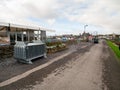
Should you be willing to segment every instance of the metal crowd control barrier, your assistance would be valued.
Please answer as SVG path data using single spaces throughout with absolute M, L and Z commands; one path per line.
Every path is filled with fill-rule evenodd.
M 30 43 L 20 42 L 16 42 L 16 45 L 14 47 L 14 57 L 20 62 L 27 63 L 31 64 L 32 62 L 30 61 L 36 58 L 41 57 L 43 56 L 46 57 L 46 45 L 45 44 L 41 42 L 42 43 L 38 42 L 40 43 L 36 42 Z

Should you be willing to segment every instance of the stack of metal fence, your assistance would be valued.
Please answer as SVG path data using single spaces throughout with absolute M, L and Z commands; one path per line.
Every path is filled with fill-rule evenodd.
M 33 43 L 18 42 L 16 42 L 16 45 L 14 47 L 14 56 L 18 61 L 26 63 L 31 63 L 29 64 L 33 63 L 30 61 L 32 60 L 39 57 L 43 56 L 46 57 L 46 45 L 40 41 L 33 41 Z

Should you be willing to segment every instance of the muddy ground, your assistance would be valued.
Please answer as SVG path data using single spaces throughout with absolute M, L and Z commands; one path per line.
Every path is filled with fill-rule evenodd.
M 108 53 L 109 53 L 109 55 L 108 59 L 104 59 L 103 57 L 103 81 L 108 88 L 108 90 L 120 90 L 120 65 L 119 61 L 111 49 L 107 46 L 106 42 L 103 42 L 104 45 L 103 52 Z
M 81 52 L 76 52 L 71 54 L 68 56 L 67 56 L 56 62 L 55 62 L 49 66 L 47 66 L 47 67 L 40 70 L 30 75 L 25 79 L 20 79 L 22 80 L 17 81 L 17 83 L 14 83 L 7 86 L 1 88 L 0 90 L 4 90 L 8 89 L 10 90 L 14 90 L 18 89 L 18 90 L 22 88 L 31 87 L 31 84 L 34 85 L 36 84 L 36 81 L 42 82 L 45 77 L 48 77 L 46 76 L 55 70 L 55 69 L 61 67 L 59 66 L 64 66 L 65 64 L 66 63 L 71 60 L 75 60 L 71 58 L 75 58 L 79 53 L 83 53 L 84 55 L 84 52 L 88 51 L 89 49 L 92 45 L 93 44 L 86 43 L 82 43 L 78 45 L 72 45 L 68 47 L 70 48 L 64 51 L 59 52 L 52 54 L 48 55 L 48 58 L 46 59 L 42 58 L 38 60 L 39 59 L 34 60 L 33 63 L 35 64 L 30 65 L 19 63 L 13 58 L 10 59 L 13 61 L 6 60 L 5 62 L 1 63 L 0 68 L 1 66 L 0 70 L 1 74 L 0 75 L 0 80 L 1 82 L 8 79 L 12 77 L 20 74 L 25 72 L 26 71 L 31 69 L 35 67 L 43 64 L 48 62 L 48 61 L 53 59 L 54 58 L 63 54 L 67 52 L 71 52 L 76 49 L 79 49 L 80 51 Z M 81 48 L 85 46 L 86 46 L 89 48 Z
M 31 64 L 25 64 L 17 62 L 16 58 L 15 60 L 14 57 L 8 58 L 5 59 L 0 62 L 0 82 L 2 82 L 12 77 L 20 74 L 26 72 L 26 71 L 38 66 L 43 64 L 46 63 L 54 58 L 64 54 L 64 53 L 71 52 L 74 50 L 79 48 L 80 50 L 83 46 L 90 45 L 86 43 L 81 43 L 78 45 L 74 45 L 68 46 L 68 49 L 58 52 L 50 54 L 47 55 L 47 58 L 43 58 L 43 57 L 32 60 L 33 62 L 32 66 Z
M 0 87 L 0 90 L 69 90 L 73 90 L 73 88 L 76 90 L 80 89 L 78 90 L 120 90 L 120 66 L 117 61 L 114 54 L 108 46 L 104 40 L 102 40 L 100 44 L 96 45 L 87 43 L 85 43 L 78 45 L 74 46 L 74 45 L 69 47 L 69 49 L 49 55 L 47 59 L 41 58 L 38 61 L 38 59 L 33 62 L 34 64 L 30 65 L 22 64 L 15 61 L 12 57 L 11 60 L 12 61 L 6 60 L 0 64 L 0 82 L 1 82 L 10 78 L 14 76 L 18 75 L 27 71 L 35 67 L 43 64 L 48 62 L 54 58 L 59 56 L 63 54 L 71 51 L 75 49 L 78 50 L 73 53 L 61 59 L 42 69 L 31 74 L 27 77 L 20 80 L 9 85 L 2 87 Z M 85 58 L 85 63 L 83 59 L 82 63 L 78 58 L 81 58 L 81 56 Z M 83 81 L 82 82 L 86 82 L 86 84 L 82 83 L 81 83 L 82 86 L 80 87 L 79 83 L 80 83 L 82 79 L 83 79 Z M 84 55 L 87 53 L 89 53 L 88 57 L 87 59 Z M 75 78 L 73 73 L 74 72 L 78 74 Z M 93 53 L 97 49 L 101 51 L 97 51 L 94 55 Z M 99 59 L 95 58 L 97 59 L 94 58 L 95 54 L 96 54 Z M 74 83 L 70 85 L 71 81 L 75 82 L 75 85 L 74 84 Z M 88 47 L 82 48 L 80 48 L 86 45 Z M 83 76 L 87 74 L 88 77 L 87 78 Z M 77 88 L 71 87 L 72 85 L 74 86 L 77 86 Z M 41 86 L 43 82 L 46 85 Z M 95 49 L 93 50 L 92 50 L 92 54 L 91 52 L 91 48 Z M 48 77 L 52 76 L 52 78 L 51 79 Z M 68 70 L 70 74 L 68 76 Z M 69 78 L 65 80 L 65 77 Z M 78 80 L 76 77 L 80 77 Z M 63 80 L 65 82 L 59 82 Z M 69 83 L 66 83 L 68 79 Z M 88 86 L 87 83 L 88 82 L 90 82 Z M 69 76 L 74 77 L 73 79 Z M 77 81 L 73 80 L 76 78 Z M 101 53 L 100 56 L 99 55 L 99 53 Z M 86 67 L 88 64 L 88 68 Z M 97 75 L 99 76 L 97 79 Z M 85 79 L 85 81 L 84 80 L 83 78 L 86 78 Z M 60 88 L 64 86 L 64 88 Z M 93 62 L 93 63 L 90 62 L 94 61 Z M 51 75 L 55 74 L 54 75 L 54 76 Z M 99 52 L 98 54 L 96 53 Z M 57 79 L 55 78 L 58 77 Z M 90 81 L 93 80 L 92 82 Z M 45 83 L 47 82 L 48 84 Z M 61 87 L 59 86 L 62 85 Z M 86 85 L 85 87 L 83 86 Z M 91 86 L 93 85 L 94 87 Z M 80 62 L 80 66 L 79 64 Z M 80 78 L 80 82 L 79 80 Z

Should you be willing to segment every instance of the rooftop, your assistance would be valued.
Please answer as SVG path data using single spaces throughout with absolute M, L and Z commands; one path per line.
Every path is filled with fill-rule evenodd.
M 43 31 L 47 31 L 54 32 L 56 30 L 53 30 L 41 27 L 42 26 L 28 26 L 15 24 L 9 23 L 0 22 L 0 31 L 4 30 L 4 28 L 8 27 L 19 30 L 23 29 L 23 30 L 27 31 L 27 30 L 40 31 L 38 30 Z

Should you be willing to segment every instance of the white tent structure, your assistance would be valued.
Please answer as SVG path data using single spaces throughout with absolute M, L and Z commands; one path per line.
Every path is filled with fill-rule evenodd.
M 35 27 L 29 26 L 19 25 L 8 23 L 0 23 L 0 33 L 2 32 L 1 36 L 4 37 L 8 37 L 9 40 L 11 45 L 14 45 L 14 59 L 15 57 L 18 61 L 31 64 L 33 59 L 43 56 L 46 57 L 46 46 L 44 42 L 46 41 L 46 31 L 54 31 L 52 30 L 51 30 L 39 27 Z
M 0 37 L 8 37 L 8 41 L 9 40 L 11 44 L 14 43 L 15 43 L 15 41 L 19 40 L 23 41 L 25 40 L 23 39 L 27 39 L 25 41 L 28 41 L 28 42 L 32 40 L 33 39 L 38 38 L 43 41 L 45 41 L 46 37 L 46 31 L 53 32 L 55 31 L 53 30 L 52 30 L 36 26 L 35 28 L 35 26 L 31 26 L 19 25 L 10 23 L 6 23 L 0 22 Z M 22 36 L 22 38 L 19 37 L 20 33 Z M 25 38 L 24 37 L 25 35 Z

